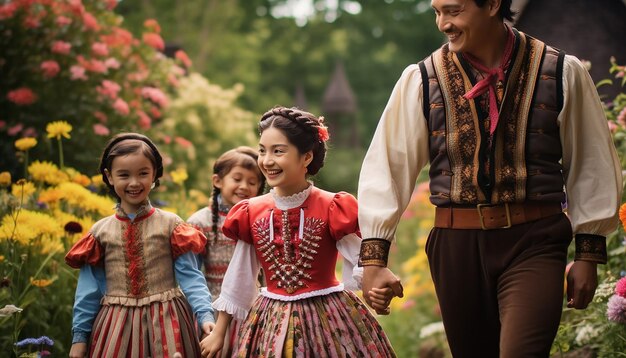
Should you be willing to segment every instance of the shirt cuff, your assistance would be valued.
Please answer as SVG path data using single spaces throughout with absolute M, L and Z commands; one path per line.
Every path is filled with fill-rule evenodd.
M 368 239 L 364 239 L 361 244 L 360 251 L 358 266 L 377 266 L 386 267 L 388 262 L 388 258 L 391 242 L 383 239 L 377 238 L 372 238 Z
M 214 316 L 212 312 L 207 312 L 198 318 L 199 324 L 202 324 L 206 322 L 215 323 L 215 319 Z
M 606 264 L 607 260 L 606 238 L 600 235 L 586 234 L 575 234 L 575 261 L 588 261 L 602 264 Z
M 87 343 L 90 333 L 91 332 L 86 332 L 75 330 L 73 333 L 72 344 L 79 343 Z

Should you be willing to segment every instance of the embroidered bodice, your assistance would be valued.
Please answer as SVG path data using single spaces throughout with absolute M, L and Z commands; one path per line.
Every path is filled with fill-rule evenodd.
M 86 236 L 76 243 L 67 255 L 66 260 L 69 265 L 77 268 L 85 264 L 97 265 L 103 264 L 105 268 L 107 291 L 108 296 L 140 298 L 167 291 L 177 286 L 174 271 L 174 260 L 183 253 L 191 251 L 198 253 L 204 249 L 206 238 L 197 230 L 182 221 L 177 215 L 148 206 L 140 210 L 132 219 L 118 208 L 117 214 L 105 218 L 97 222 Z
M 335 267 L 338 253 L 336 242 L 348 234 L 358 232 L 357 213 L 357 201 L 352 195 L 342 192 L 335 194 L 311 186 L 304 191 L 289 197 L 279 197 L 273 191 L 268 194 L 238 203 L 227 216 L 223 229 L 226 236 L 236 240 L 242 240 L 254 245 L 256 253 L 267 279 L 267 290 L 278 295 L 296 295 L 338 286 L 339 282 L 335 276 Z

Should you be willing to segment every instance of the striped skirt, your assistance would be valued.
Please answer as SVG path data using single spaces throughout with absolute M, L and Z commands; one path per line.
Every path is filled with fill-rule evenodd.
M 90 357 L 122 357 L 135 358 L 155 357 L 172 358 L 177 351 L 185 358 L 201 357 L 198 336 L 189 304 L 177 288 L 168 292 L 167 300 L 144 301 L 131 299 L 105 297 L 101 308 L 95 320 L 90 341 Z M 115 302 L 122 300 L 126 301 L 131 300 L 135 302 Z
M 258 297 L 246 319 L 242 323 L 233 354 L 237 357 L 383 357 L 396 357 L 393 349 L 382 328 L 367 308 L 353 292 L 343 291 L 290 302 L 276 300 L 262 296 Z

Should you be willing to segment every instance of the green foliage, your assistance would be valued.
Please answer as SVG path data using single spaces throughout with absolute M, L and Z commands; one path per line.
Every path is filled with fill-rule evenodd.
M 563 314 L 558 333 L 552 348 L 552 353 L 559 356 L 570 351 L 584 349 L 589 350 L 598 357 L 610 357 L 623 356 L 626 351 L 626 324 L 609 321 L 607 315 L 607 304 L 609 299 L 615 292 L 615 283 L 622 277 L 626 275 L 626 246 L 624 226 L 625 214 L 620 210 L 622 223 L 616 231 L 607 237 L 608 264 L 598 266 L 599 280 L 599 285 L 593 300 L 585 310 L 578 310 L 565 308 Z M 626 94 L 622 91 L 611 101 L 604 102 L 605 111 L 622 166 L 626 170 Z M 610 71 L 613 76 L 623 82 L 625 67 L 617 64 L 612 58 Z M 612 84 L 613 79 L 607 79 L 599 82 L 598 86 L 605 84 Z M 570 257 L 574 257 L 573 246 L 570 251 Z M 626 196 L 622 198 L 622 203 L 626 203 Z
M 296 86 L 301 84 L 305 91 L 309 110 L 317 114 L 323 114 L 322 98 L 337 60 L 342 60 L 358 102 L 356 122 L 362 125 L 361 146 L 365 147 L 382 112 L 394 84 L 406 66 L 419 61 L 442 43 L 442 37 L 434 24 L 434 17 L 427 0 L 394 1 L 339 1 L 337 9 L 329 8 L 321 1 L 314 1 L 316 12 L 303 24 L 286 17 L 276 18 L 272 15 L 277 7 L 287 1 L 225 1 L 217 0 L 205 1 L 191 0 L 180 3 L 164 0 L 147 2 L 123 1 L 117 10 L 125 16 L 127 25 L 136 33 L 141 30 L 141 23 L 145 17 L 155 17 L 163 26 L 164 37 L 186 50 L 194 61 L 195 69 L 221 86 L 230 87 L 242 82 L 246 89 L 238 101 L 241 106 L 256 113 L 261 113 L 276 105 L 293 105 Z M 346 3 L 359 3 L 361 10 L 356 14 L 346 11 Z

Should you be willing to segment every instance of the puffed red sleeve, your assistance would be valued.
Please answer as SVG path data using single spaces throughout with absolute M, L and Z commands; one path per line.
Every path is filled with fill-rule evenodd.
M 360 232 L 358 222 L 358 202 L 354 196 L 345 192 L 340 192 L 335 194 L 329 208 L 329 227 L 331 235 L 335 240 L 339 240 L 349 234 L 356 233 L 360 238 Z
M 203 233 L 188 223 L 182 222 L 176 226 L 172 233 L 170 238 L 173 257 L 175 259 L 184 254 L 191 251 L 196 254 L 199 254 L 204 252 L 207 239 Z
M 251 244 L 253 243 L 251 235 L 249 215 L 249 200 L 242 200 L 233 207 L 228 213 L 223 225 L 222 230 L 225 236 L 234 240 L 241 240 Z
M 73 268 L 81 268 L 84 264 L 95 265 L 100 264 L 103 258 L 104 251 L 100 243 L 96 239 L 91 232 L 89 232 L 77 242 L 72 247 L 66 255 L 65 260 L 66 264 Z

